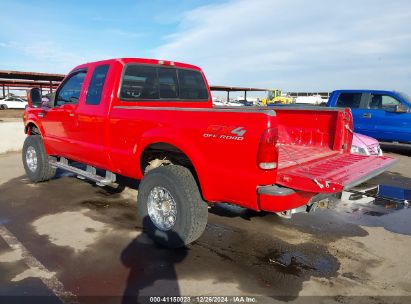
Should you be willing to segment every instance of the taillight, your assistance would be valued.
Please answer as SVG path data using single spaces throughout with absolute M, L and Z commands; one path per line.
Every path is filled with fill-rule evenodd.
M 278 154 L 276 146 L 275 147 L 277 140 L 278 136 L 277 129 L 269 128 L 271 129 L 267 129 L 261 138 L 258 151 L 257 158 L 257 164 L 260 169 L 267 170 L 271 170 L 277 168 L 277 164 Z

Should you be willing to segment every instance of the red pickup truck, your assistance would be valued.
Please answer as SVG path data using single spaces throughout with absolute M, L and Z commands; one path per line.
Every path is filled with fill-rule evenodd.
M 162 60 L 123 58 L 84 64 L 72 69 L 48 102 L 42 102 L 39 90 L 32 89 L 29 94 L 29 104 L 24 115 L 26 138 L 23 149 L 22 158 L 27 175 L 35 183 L 53 178 L 56 168 L 62 168 L 103 186 L 115 183 L 118 175 L 141 180 L 138 195 L 138 212 L 149 235 L 157 241 L 169 247 L 179 247 L 194 241 L 201 235 L 206 226 L 208 204 L 226 202 L 252 209 L 273 212 L 286 216 L 299 211 L 307 212 L 313 209 L 318 201 L 363 182 L 379 174 L 394 163 L 394 159 L 385 156 L 371 157 L 350 154 L 352 138 L 352 118 L 350 109 L 273 107 L 268 108 L 248 107 L 213 107 L 209 87 L 201 69 L 192 65 Z M 86 165 L 84 169 L 74 166 L 74 162 Z

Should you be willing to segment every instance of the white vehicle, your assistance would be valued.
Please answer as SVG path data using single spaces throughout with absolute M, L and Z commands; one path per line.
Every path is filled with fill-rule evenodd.
M 28 102 L 19 97 L 12 96 L 4 99 L 0 100 L 0 109 L 23 109 L 27 106 Z
M 230 106 L 244 106 L 244 104 L 243 104 L 238 101 L 234 100 L 229 100 L 231 101 L 227 102 L 227 105 Z
M 220 98 L 216 97 L 212 97 L 212 99 L 213 105 L 218 106 L 224 106 L 227 104 Z
M 296 98 L 295 103 L 298 104 L 306 104 L 319 105 L 325 103 L 327 103 L 327 100 L 322 98 L 320 95 L 315 95 L 311 96 L 300 96 Z

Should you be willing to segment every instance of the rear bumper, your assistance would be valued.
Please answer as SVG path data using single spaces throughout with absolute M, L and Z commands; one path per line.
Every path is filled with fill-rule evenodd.
M 273 194 L 279 189 L 277 185 L 272 186 L 265 186 L 258 189 L 259 206 L 261 210 L 269 212 L 281 212 L 285 211 L 299 208 L 303 206 L 309 206 L 316 203 L 331 197 L 334 196 L 334 193 L 318 193 L 320 194 L 299 191 L 295 191 L 291 189 L 287 188 L 282 189 L 287 189 L 288 195 L 277 195 Z M 268 193 L 270 189 L 271 193 Z
M 295 209 L 315 202 L 325 198 L 320 195 L 321 199 L 318 194 L 314 193 L 299 191 L 294 190 L 289 188 L 281 187 L 277 185 L 272 185 L 268 186 L 262 186 L 257 189 L 259 205 L 260 210 L 271 212 L 282 212 L 288 210 Z

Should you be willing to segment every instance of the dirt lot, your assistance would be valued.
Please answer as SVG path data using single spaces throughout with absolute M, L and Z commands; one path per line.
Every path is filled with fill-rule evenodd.
M 213 206 L 209 211 L 209 223 L 203 237 L 185 249 L 169 250 L 156 246 L 142 232 L 136 216 L 136 190 L 130 188 L 120 194 L 112 194 L 106 190 L 63 173 L 48 183 L 32 184 L 25 178 L 18 152 L 0 156 L 0 296 L 22 295 L 51 296 L 37 300 L 70 303 L 137 303 L 136 297 L 155 295 L 212 296 L 255 296 L 258 303 L 284 302 L 317 303 L 409 303 L 411 299 L 411 266 L 409 262 L 411 250 L 411 210 L 405 202 L 378 198 L 365 202 L 361 199 L 354 203 L 346 200 L 311 214 L 297 214 L 290 221 L 273 215 L 258 213 L 227 205 Z M 395 153 L 386 153 L 401 159 L 393 169 L 374 180 L 385 187 L 393 186 L 406 196 L 410 194 L 402 188 L 411 189 L 411 149 L 391 148 Z M 191 302 L 209 303 L 206 298 L 192 299 Z M 149 303 L 151 298 L 138 298 Z
M 22 119 L 24 111 L 23 109 L 8 109 L 6 110 L 0 110 L 0 121 L 4 119 Z

